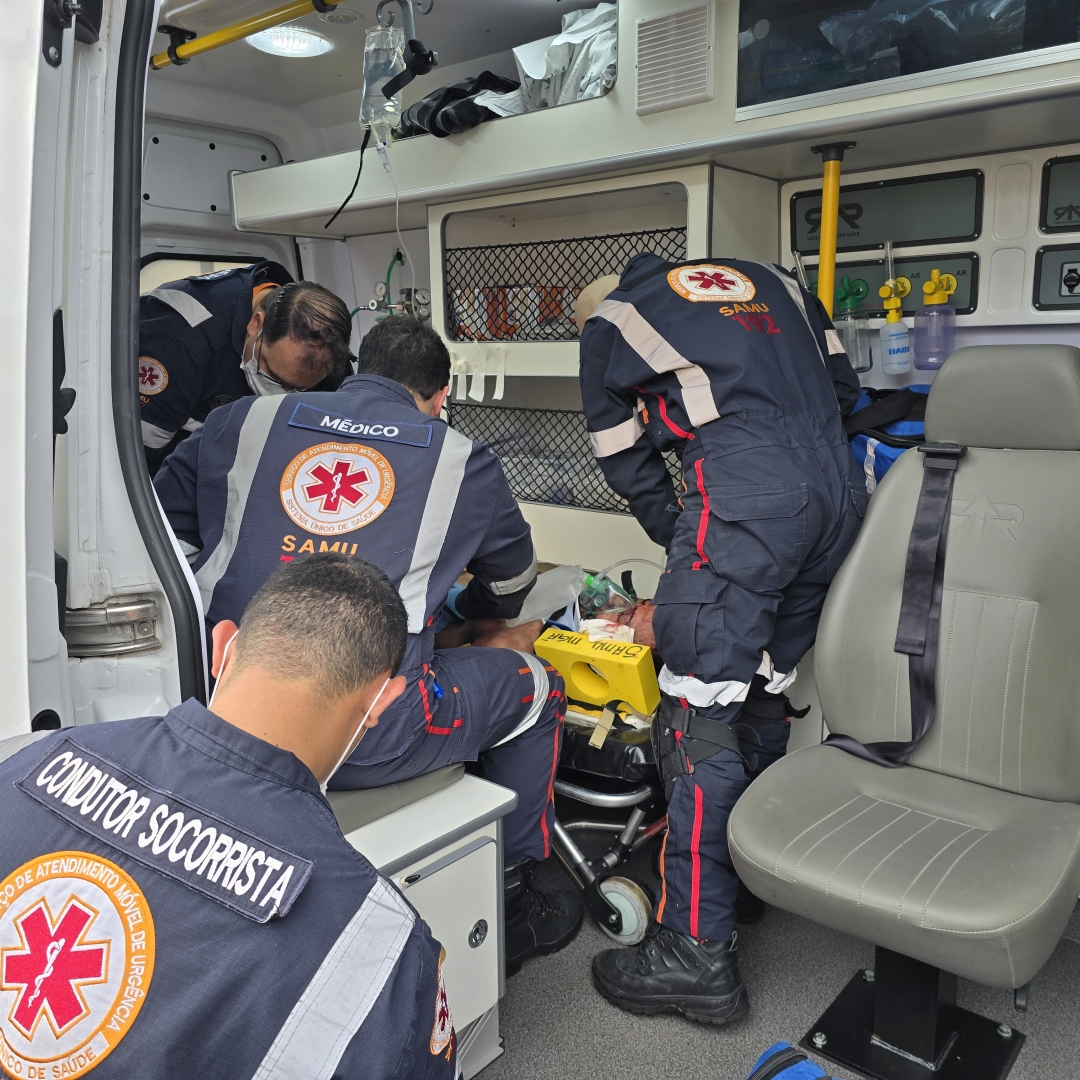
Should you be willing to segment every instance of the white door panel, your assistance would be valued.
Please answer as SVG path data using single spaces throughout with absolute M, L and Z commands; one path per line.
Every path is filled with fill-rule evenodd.
M 168 606 L 132 512 L 117 453 L 112 413 L 110 300 L 111 296 L 113 107 L 124 1 L 107 0 L 99 44 L 75 46 L 72 133 L 69 152 L 64 300 L 67 350 L 67 384 L 78 391 L 74 408 L 68 417 L 69 431 L 57 444 L 57 501 L 65 503 L 66 515 L 57 515 L 57 550 L 68 558 L 68 609 L 83 609 L 120 595 L 151 598 L 157 606 L 156 634 L 160 647 L 128 656 L 71 660 L 65 678 L 70 705 L 63 722 L 85 723 L 162 713 L 180 701 L 175 639 Z

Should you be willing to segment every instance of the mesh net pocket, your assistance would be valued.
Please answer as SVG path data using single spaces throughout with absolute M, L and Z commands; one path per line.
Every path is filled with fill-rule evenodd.
M 573 318 L 574 301 L 582 289 L 598 277 L 620 273 L 632 256 L 650 251 L 669 261 L 683 261 L 686 256 L 686 228 L 673 228 L 572 239 L 507 245 L 452 248 L 445 250 L 447 332 L 452 341 L 570 341 L 579 337 Z
M 450 426 L 473 440 L 488 444 L 501 461 L 513 494 L 517 500 L 583 509 L 629 513 L 627 502 L 609 487 L 592 453 L 583 413 L 569 410 L 513 408 L 453 402 L 450 406 Z M 681 480 L 681 466 L 675 453 L 666 453 L 665 459 L 669 473 L 677 483 Z

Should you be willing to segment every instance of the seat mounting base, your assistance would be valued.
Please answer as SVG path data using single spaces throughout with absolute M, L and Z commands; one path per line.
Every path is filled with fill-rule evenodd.
M 948 1027 L 956 1034 L 949 1042 L 937 1069 L 932 1069 L 917 1060 L 872 1041 L 874 1022 L 875 986 L 864 971 L 859 971 L 800 1042 L 801 1048 L 875 1080 L 1005 1080 L 1012 1068 L 1026 1037 L 1023 1033 L 1000 1025 L 995 1021 L 956 1006 L 947 1008 Z M 1007 1036 L 1001 1034 L 1002 1029 L 1010 1032 Z

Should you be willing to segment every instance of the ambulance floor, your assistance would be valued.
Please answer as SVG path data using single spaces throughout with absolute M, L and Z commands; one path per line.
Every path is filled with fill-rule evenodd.
M 702 1027 L 672 1016 L 640 1017 L 621 1012 L 599 996 L 591 984 L 591 957 L 611 944 L 588 918 L 574 942 L 560 953 L 529 962 L 509 983 L 499 1011 L 505 1054 L 479 1075 L 487 1080 L 744 1080 L 760 1052 L 781 1038 L 796 1042 L 858 969 L 873 965 L 873 948 L 863 942 L 769 906 L 761 922 L 739 929 L 740 967 L 751 997 L 749 1018 L 728 1028 Z M 1024 1030 L 1028 1038 L 1009 1080 L 1073 1080 L 1080 1072 L 1080 1025 L 1077 1020 L 1080 997 L 1080 905 L 1057 949 L 1033 982 L 1027 1013 L 1015 1012 L 1011 993 L 960 981 L 959 1001 L 962 1006 Z M 537 882 L 542 887 L 567 887 L 569 879 L 554 857 L 538 869 Z M 628 876 L 654 885 L 651 851 L 636 854 Z M 819 1062 L 836 1080 L 858 1080 L 855 1074 Z

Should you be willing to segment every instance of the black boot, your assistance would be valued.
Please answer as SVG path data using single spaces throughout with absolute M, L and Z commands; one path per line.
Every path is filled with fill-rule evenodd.
M 532 886 L 532 872 L 536 864 L 535 859 L 526 859 L 504 869 L 505 940 L 505 960 L 507 977 L 518 972 L 525 960 L 535 956 L 554 953 L 573 941 L 582 921 L 583 907 L 580 895 L 576 890 L 558 890 L 544 894 Z
M 749 890 L 740 879 L 738 887 L 735 905 L 736 920 L 739 925 L 745 925 L 758 922 L 765 914 L 765 903 Z
M 639 1014 L 674 1012 L 699 1023 L 726 1024 L 744 1017 L 749 1011 L 748 996 L 738 970 L 734 935 L 731 941 L 698 941 L 654 922 L 648 929 L 645 940 L 636 948 L 608 950 L 599 954 L 593 960 L 594 983 L 603 996 L 623 1010 Z

